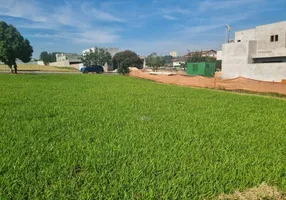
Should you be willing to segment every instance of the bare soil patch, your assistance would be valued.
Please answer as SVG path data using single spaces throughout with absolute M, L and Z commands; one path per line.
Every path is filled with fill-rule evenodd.
M 286 95 L 286 84 L 281 83 L 277 82 L 268 82 L 249 79 L 243 77 L 239 77 L 234 79 L 225 79 L 223 80 L 219 78 L 215 77 L 210 78 L 201 76 L 192 76 L 180 75 L 176 74 L 171 76 L 169 75 L 151 75 L 147 72 L 143 72 L 142 70 L 134 70 L 132 67 L 130 75 L 131 76 L 152 80 L 162 83 L 173 84 L 187 86 L 218 89 L 223 90 L 229 90 L 234 91 L 238 90 L 243 91 L 249 91 L 261 93 L 276 93 Z
M 286 194 L 280 193 L 277 189 L 276 187 L 268 186 L 268 185 L 264 183 L 259 186 L 260 187 L 252 188 L 248 189 L 242 192 L 237 191 L 232 194 L 223 194 L 219 196 L 219 200 L 285 200 L 286 198 Z

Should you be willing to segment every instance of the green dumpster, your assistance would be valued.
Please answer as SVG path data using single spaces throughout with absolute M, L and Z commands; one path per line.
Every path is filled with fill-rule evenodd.
M 188 63 L 187 66 L 187 74 L 190 75 L 197 76 L 197 75 L 209 77 L 214 77 L 216 69 L 216 63 L 208 62 L 199 62 L 195 63 Z

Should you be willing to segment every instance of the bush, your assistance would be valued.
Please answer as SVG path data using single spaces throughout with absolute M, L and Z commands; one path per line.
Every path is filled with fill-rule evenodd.
M 130 68 L 129 64 L 125 63 L 127 62 L 122 62 L 118 68 L 118 73 L 124 75 L 125 75 L 130 73 L 129 66 Z

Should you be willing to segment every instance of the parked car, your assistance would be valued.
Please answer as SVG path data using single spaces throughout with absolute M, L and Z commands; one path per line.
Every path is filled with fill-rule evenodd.
M 98 74 L 102 73 L 104 72 L 104 68 L 101 66 L 86 66 L 84 67 L 83 67 L 79 70 L 83 73 L 85 73 L 94 72 Z

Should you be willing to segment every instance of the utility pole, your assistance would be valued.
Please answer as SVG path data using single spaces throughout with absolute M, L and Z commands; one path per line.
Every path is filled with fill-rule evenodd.
M 227 24 L 226 23 L 227 33 L 227 43 L 231 42 L 230 41 L 230 36 L 231 26 Z

